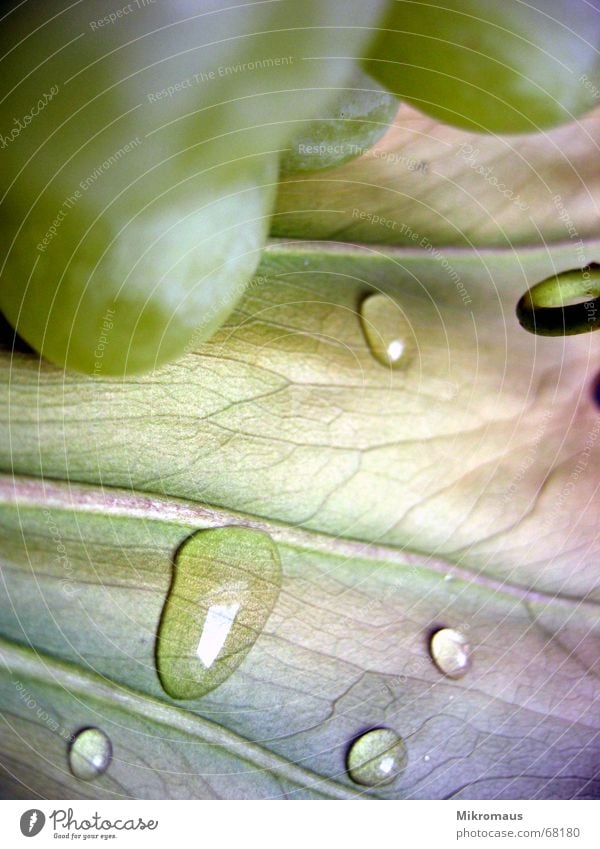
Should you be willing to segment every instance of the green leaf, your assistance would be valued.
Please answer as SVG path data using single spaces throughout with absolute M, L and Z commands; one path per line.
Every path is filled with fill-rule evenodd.
M 594 553 L 583 548 L 596 534 L 592 506 L 582 516 L 579 499 L 596 498 L 597 415 L 590 394 L 599 342 L 597 333 L 563 340 L 535 338 L 522 330 L 514 314 L 518 297 L 531 283 L 576 263 L 577 246 L 512 251 L 401 251 L 284 243 L 272 245 L 240 309 L 212 340 L 178 362 L 147 377 L 116 381 L 69 375 L 25 355 L 5 356 L 0 366 L 0 466 L 13 472 L 177 496 L 329 533 L 442 555 L 549 591 L 563 592 L 565 566 L 578 551 L 578 572 L 569 577 L 571 595 L 595 587 Z M 388 370 L 371 355 L 359 321 L 360 303 L 375 291 L 396 300 L 399 316 L 409 323 L 418 354 L 407 369 Z M 560 499 L 581 454 L 587 460 L 577 482 L 577 496 Z M 528 575 L 529 562 L 553 564 Z M 590 255 L 600 257 L 600 245 L 590 242 Z
M 277 211 L 272 226 L 272 235 L 399 245 L 418 245 L 423 239 L 436 245 L 495 245 L 511 249 L 514 245 L 540 245 L 570 239 L 596 238 L 598 227 L 597 197 L 599 186 L 597 151 L 600 134 L 600 113 L 598 109 L 580 121 L 536 135 L 498 136 L 470 133 L 438 123 L 403 104 L 392 129 L 362 157 L 325 173 L 290 177 L 281 184 Z
M 284 571 L 281 596 L 262 634 L 236 674 L 209 695 L 178 708 L 161 690 L 154 662 L 157 627 L 170 578 L 174 551 L 192 529 L 249 522 L 248 518 L 169 500 L 26 480 L 15 490 L 6 480 L 2 516 L 5 600 L 0 630 L 15 642 L 30 643 L 79 667 L 67 667 L 26 650 L 2 648 L 13 686 L 3 685 L 3 713 L 8 714 L 4 752 L 15 734 L 14 715 L 35 726 L 36 747 L 44 752 L 45 768 L 32 770 L 27 752 L 15 755 L 10 771 L 43 796 L 61 780 L 73 795 L 97 791 L 66 780 L 66 742 L 33 707 L 25 707 L 20 683 L 45 713 L 70 734 L 91 724 L 101 727 L 112 738 L 115 763 L 99 787 L 105 795 L 265 795 L 311 791 L 338 796 L 352 785 L 343 772 L 348 743 L 366 728 L 383 725 L 394 728 L 406 741 L 410 762 L 400 782 L 376 795 L 407 798 L 480 797 L 517 798 L 539 792 L 543 797 L 594 796 L 597 786 L 597 679 L 583 674 L 596 663 L 599 632 L 596 605 L 524 590 L 423 557 L 280 526 L 261 524 L 277 543 Z M 461 682 L 443 678 L 428 656 L 428 636 L 445 624 L 465 632 L 473 649 L 473 669 Z M 274 774 L 253 784 L 247 761 Z M 186 790 L 172 773 L 184 771 L 190 784 Z M 236 772 L 219 784 L 213 775 Z M 67 554 L 57 558 L 57 538 Z M 221 770 L 220 756 L 230 760 Z
M 590 396 L 599 348 L 595 333 L 563 340 L 537 338 L 520 329 L 513 310 L 522 291 L 537 280 L 577 264 L 577 244 L 515 250 L 406 249 L 273 242 L 240 309 L 213 340 L 151 376 L 119 382 L 63 373 L 25 353 L 2 354 L 0 515 L 3 586 L 0 625 L 9 679 L 37 689 L 47 714 L 56 703 L 58 720 L 69 732 L 92 723 L 115 737 L 113 763 L 99 786 L 66 784 L 70 795 L 196 795 L 363 794 L 397 798 L 585 798 L 598 796 L 598 699 L 597 478 L 599 419 Z M 179 546 L 194 530 L 240 524 L 268 534 L 277 546 L 283 574 L 280 596 L 258 639 L 238 669 L 221 686 L 200 699 L 177 703 L 162 691 L 155 664 L 156 637 Z M 3 735 L 12 792 L 64 795 L 66 742 L 21 707 L 46 765 L 43 770 L 10 724 Z M 345 773 L 346 752 L 355 736 L 375 725 L 390 726 L 407 742 L 408 767 L 389 788 L 356 788 Z M 386 369 L 370 352 L 359 318 L 362 301 L 375 292 L 394 299 L 418 353 L 404 368 Z M 442 676 L 429 655 L 429 636 L 440 627 L 453 627 L 469 637 L 474 668 L 457 682 Z M 9 723 L 17 711 L 13 684 L 0 690 Z M 223 750 L 243 778 L 212 765 Z M 156 746 L 172 725 L 180 745 Z M 269 772 L 253 785 L 247 774 L 257 766 Z M 149 716 L 150 730 L 139 733 L 140 716 Z M 600 244 L 589 243 L 590 258 L 600 256 Z
M 2 721 L 0 728 L 3 797 L 28 798 L 39 795 L 45 798 L 257 798 L 352 798 L 353 790 L 328 782 L 209 721 L 121 686 L 115 686 L 94 674 L 0 640 L 0 679 L 2 683 Z M 113 756 L 108 771 L 92 782 L 79 780 L 68 770 L 68 745 L 80 729 L 97 725 L 99 721 L 112 742 Z

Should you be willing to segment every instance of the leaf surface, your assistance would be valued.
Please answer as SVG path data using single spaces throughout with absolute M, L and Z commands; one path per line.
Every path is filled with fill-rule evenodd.
M 596 110 L 580 121 L 535 135 L 497 136 L 470 133 L 438 123 L 403 104 L 393 125 L 383 138 L 360 158 L 330 171 L 288 178 L 282 184 L 272 230 L 273 235 L 411 246 L 424 241 L 436 245 L 492 245 L 503 247 L 542 245 L 567 239 L 577 240 L 596 237 L 600 220 L 600 180 L 597 165 L 600 136 L 600 110 Z M 582 245 L 583 262 L 578 264 L 585 265 L 586 248 Z
M 533 337 L 518 327 L 513 308 L 526 286 L 578 262 L 575 243 L 514 249 L 411 249 L 273 241 L 240 309 L 213 340 L 151 376 L 120 382 L 63 373 L 25 353 L 3 353 L 0 455 L 3 599 L 0 626 L 7 669 L 1 704 L 7 719 L 2 763 L 17 793 L 97 793 L 65 777 L 65 740 L 19 706 L 49 764 L 39 776 L 23 755 L 14 682 L 20 679 L 70 733 L 80 723 L 105 724 L 128 769 L 104 776 L 106 796 L 197 795 L 374 795 L 397 798 L 588 798 L 598 796 L 598 687 L 597 476 L 600 422 L 592 397 L 598 358 L 597 334 L 558 340 Z M 254 527 L 269 534 L 278 546 L 283 572 L 282 591 L 263 632 L 237 671 L 222 686 L 200 699 L 177 704 L 162 692 L 155 666 L 156 633 L 179 545 L 194 530 L 231 524 Z M 407 741 L 408 769 L 390 789 L 355 788 L 344 771 L 349 743 L 374 724 L 392 727 Z M 383 292 L 411 329 L 416 355 L 405 368 L 387 369 L 371 354 L 358 318 L 364 298 Z M 442 677 L 429 655 L 429 637 L 440 626 L 465 632 L 473 650 L 473 670 L 459 682 Z M 153 749 L 171 724 L 178 729 L 177 745 Z M 163 764 L 172 759 L 187 788 Z M 254 786 L 248 778 L 258 768 L 268 771 Z M 150 728 L 138 730 L 148 704 Z M 122 708 L 126 697 L 138 705 L 130 714 Z

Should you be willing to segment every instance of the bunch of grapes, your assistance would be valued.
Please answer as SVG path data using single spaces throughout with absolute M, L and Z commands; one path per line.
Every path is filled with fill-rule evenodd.
M 2 246 L 0 272 L 0 308 L 14 329 L 43 356 L 61 366 L 103 376 L 146 372 L 179 356 L 191 344 L 209 338 L 232 311 L 253 275 L 267 236 L 279 176 L 332 167 L 364 152 L 386 131 L 402 99 L 444 122 L 482 132 L 531 132 L 573 119 L 590 109 L 599 89 L 600 13 L 596 2 L 580 0 L 439 0 L 243 0 L 235 5 L 221 0 L 134 0 L 115 9 L 102 0 L 30 2 L 5 2 L 0 27 L 1 89 L 0 129 Z

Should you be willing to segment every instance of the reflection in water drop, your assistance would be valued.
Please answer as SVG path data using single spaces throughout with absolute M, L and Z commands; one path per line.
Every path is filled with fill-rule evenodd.
M 269 536 L 259 531 L 236 526 L 197 532 L 178 549 L 173 580 L 164 608 L 158 633 L 157 650 L 158 673 L 163 687 L 173 698 L 182 699 L 199 698 L 225 681 L 243 661 L 261 632 L 277 600 L 281 582 L 281 569 L 277 549 Z
M 453 678 L 461 678 L 471 669 L 471 654 L 469 645 L 465 636 L 454 629 L 444 628 L 433 634 L 430 644 L 431 655 L 438 669 L 447 676 Z
M 368 345 L 374 357 L 382 364 L 387 367 L 404 367 L 413 359 L 415 347 L 413 332 L 398 305 L 390 298 L 382 294 L 375 294 L 368 297 L 362 302 L 360 310 L 361 325 Z
M 233 626 L 240 604 L 238 603 L 212 605 L 208 610 L 197 650 L 197 656 L 207 669 L 211 667 L 221 651 Z
M 112 746 L 110 740 L 104 732 L 96 728 L 85 728 L 77 733 L 70 746 L 68 756 L 69 767 L 75 776 L 84 780 L 92 780 L 105 772 L 109 765 L 112 755 Z
M 376 728 L 364 734 L 354 741 L 348 753 L 347 760 L 347 766 L 348 774 L 355 783 L 367 786 L 379 786 L 391 784 L 406 767 L 408 759 L 406 747 L 403 740 L 393 730 L 386 728 Z

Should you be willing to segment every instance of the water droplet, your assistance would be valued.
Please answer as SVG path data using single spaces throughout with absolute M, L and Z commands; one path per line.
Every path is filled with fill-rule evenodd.
M 69 766 L 73 775 L 83 780 L 91 780 L 103 774 L 109 766 L 112 756 L 112 748 L 111 741 L 105 733 L 97 728 L 90 727 L 83 729 L 76 734 L 70 746 L 68 756 Z
M 368 345 L 374 357 L 383 365 L 387 367 L 404 367 L 412 360 L 415 350 L 413 331 L 398 305 L 390 298 L 381 294 L 375 294 L 368 297 L 362 302 L 360 310 L 361 325 Z
M 427 762 L 430 760 L 430 756 L 429 755 L 425 755 L 424 757 L 424 761 Z
M 439 670 L 448 677 L 457 679 L 463 677 L 471 667 L 471 654 L 469 645 L 465 636 L 454 629 L 444 628 L 436 632 L 431 638 L 430 647 L 431 656 Z
M 407 765 L 408 757 L 405 744 L 401 737 L 392 730 L 387 728 L 376 728 L 362 735 L 352 744 L 347 757 L 347 766 L 348 774 L 355 783 L 367 786 L 379 786 L 391 784 Z
M 157 643 L 157 663 L 160 680 L 165 691 L 175 699 L 199 698 L 225 681 L 243 661 L 263 629 L 279 595 L 281 580 L 281 568 L 277 549 L 270 537 L 263 532 L 240 527 L 227 527 L 198 532 L 186 541 L 178 551 L 172 584 L 162 614 Z

